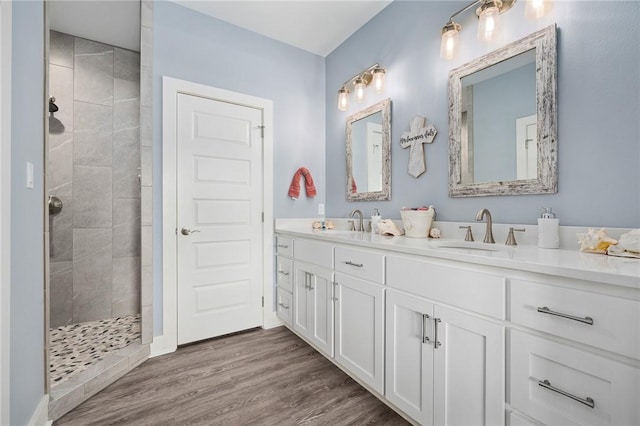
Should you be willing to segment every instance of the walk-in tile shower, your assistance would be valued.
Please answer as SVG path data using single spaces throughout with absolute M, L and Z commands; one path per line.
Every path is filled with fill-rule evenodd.
M 141 254 L 140 231 L 140 53 L 57 32 L 50 31 L 49 92 L 58 110 L 49 114 L 49 138 L 47 172 L 48 195 L 52 197 L 50 212 L 50 343 L 51 385 L 64 380 L 82 366 L 101 359 L 101 355 L 125 346 L 140 337 L 140 268 Z

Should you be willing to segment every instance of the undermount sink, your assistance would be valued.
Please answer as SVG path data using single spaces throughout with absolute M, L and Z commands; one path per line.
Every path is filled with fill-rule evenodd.
M 432 241 L 431 246 L 435 248 L 444 248 L 457 249 L 472 250 L 492 252 L 502 252 L 509 251 L 510 247 L 499 245 L 481 242 L 469 241 L 449 241 L 441 240 L 439 241 Z

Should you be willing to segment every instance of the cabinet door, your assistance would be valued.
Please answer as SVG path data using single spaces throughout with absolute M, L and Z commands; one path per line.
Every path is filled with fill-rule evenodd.
M 388 290 L 386 301 L 386 346 L 385 397 L 412 418 L 422 425 L 433 425 L 433 352 L 432 340 L 425 339 L 429 331 L 430 318 L 433 311 L 433 305 L 421 299 Z
M 369 282 L 349 277 L 342 274 L 335 274 L 335 293 L 335 360 L 363 382 L 381 394 L 383 393 L 384 349 L 384 343 L 383 314 L 384 310 L 383 287 Z
M 309 337 L 309 324 L 308 303 L 309 293 L 308 289 L 309 285 L 309 272 L 302 266 L 296 262 L 294 264 L 294 287 L 293 296 L 294 300 L 293 307 L 293 328 L 304 336 Z
M 434 325 L 437 329 L 437 347 L 434 351 L 434 423 L 438 425 L 503 425 L 505 421 L 504 332 L 504 326 L 437 305 L 434 310 Z
M 333 342 L 334 338 L 333 329 L 334 325 L 333 318 L 333 287 L 332 272 L 324 268 L 297 261 L 294 264 L 294 329 L 306 338 L 320 350 L 333 357 Z
M 309 268 L 309 285 L 308 312 L 310 329 L 311 333 L 309 337 L 318 349 L 333 357 L 334 341 L 334 317 L 333 294 L 333 276 L 332 272 L 321 268 L 313 266 Z

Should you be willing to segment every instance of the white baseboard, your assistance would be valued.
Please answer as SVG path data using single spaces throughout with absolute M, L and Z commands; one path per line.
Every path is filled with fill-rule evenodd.
M 276 312 L 271 312 L 269 313 L 265 313 L 264 317 L 263 318 L 263 328 L 266 329 L 274 328 L 283 325 L 283 323 L 277 316 Z
M 48 413 L 49 395 L 45 394 L 41 399 L 39 403 L 31 417 L 29 422 L 29 426 L 48 426 L 52 424 L 48 417 Z
M 149 358 L 153 358 L 159 356 L 171 353 L 176 351 L 177 347 L 175 340 L 171 339 L 164 335 L 154 336 L 151 344 L 150 345 L 150 353 Z

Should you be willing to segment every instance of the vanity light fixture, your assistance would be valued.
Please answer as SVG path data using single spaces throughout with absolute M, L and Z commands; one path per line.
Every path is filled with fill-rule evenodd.
M 351 91 L 348 86 L 353 85 L 353 90 L 355 94 L 356 101 L 363 104 L 365 96 L 365 90 L 368 85 L 373 82 L 374 89 L 376 94 L 380 94 L 384 92 L 385 84 L 385 78 L 386 70 L 376 63 L 355 75 L 344 83 L 338 91 L 338 109 L 342 111 L 348 111 Z
M 500 32 L 500 15 L 510 9 L 517 0 L 476 0 L 453 14 L 451 16 L 445 26 L 442 28 L 440 56 L 445 59 L 450 60 L 456 56 L 459 49 L 459 32 L 461 29 L 461 25 L 453 20 L 454 17 L 476 6 L 480 6 L 476 9 L 476 14 L 479 18 L 479 22 L 477 34 L 478 39 L 484 41 L 491 41 Z M 543 16 L 551 10 L 552 0 L 526 0 L 525 16 L 533 18 L 539 18 Z

